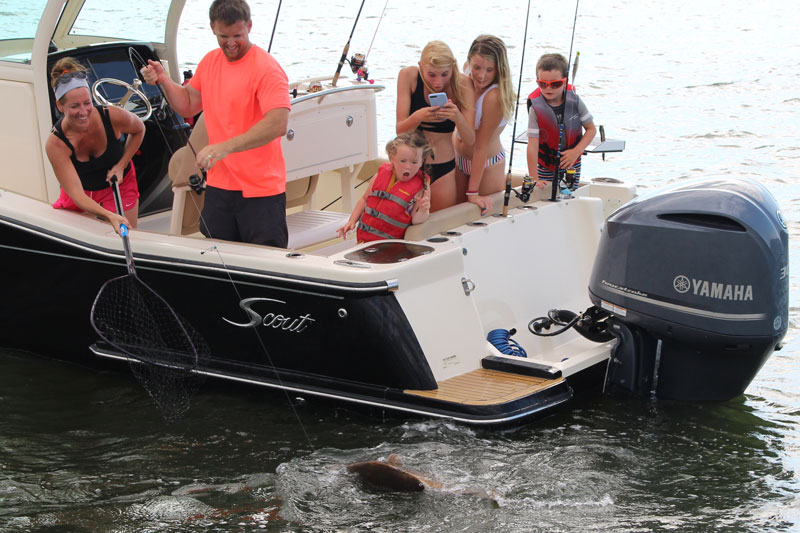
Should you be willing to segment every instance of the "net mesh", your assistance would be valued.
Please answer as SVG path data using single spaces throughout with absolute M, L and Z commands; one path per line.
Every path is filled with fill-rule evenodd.
M 93 304 L 90 319 L 92 326 L 100 337 L 127 357 L 133 374 L 155 402 L 166 422 L 176 422 L 189 409 L 191 398 L 203 382 L 203 375 L 197 372 L 209 357 L 210 351 L 202 336 L 170 307 L 167 302 L 133 273 L 107 281 L 101 288 Z

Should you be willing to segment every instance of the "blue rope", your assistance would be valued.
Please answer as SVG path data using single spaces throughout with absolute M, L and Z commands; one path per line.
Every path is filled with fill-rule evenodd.
M 503 354 L 526 358 L 528 357 L 525 351 L 517 341 L 511 339 L 511 336 L 516 333 L 515 329 L 510 330 L 500 329 L 495 329 L 490 331 L 487 337 L 488 341 Z

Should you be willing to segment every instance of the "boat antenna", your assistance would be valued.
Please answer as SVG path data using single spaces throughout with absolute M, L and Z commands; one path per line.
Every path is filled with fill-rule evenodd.
M 364 63 L 366 64 L 373 44 L 378 31 L 380 25 L 385 13 L 389 0 L 386 0 L 384 7 L 380 16 L 378 22 L 367 52 L 364 59 Z
M 560 169 L 561 161 L 562 151 L 566 149 L 566 134 L 564 126 L 564 119 L 567 115 L 567 100 L 570 77 L 569 74 L 571 62 L 579 4 L 579 0 L 576 0 L 576 4 L 569 52 L 565 84 L 564 89 L 564 101 L 565 109 L 559 128 L 559 147 L 556 159 L 556 165 L 554 169 L 551 190 L 551 194 L 550 201 L 558 201 L 558 195 L 562 178 L 568 171 Z M 573 74 L 573 83 L 577 67 L 578 58 L 576 58 L 575 68 Z M 570 169 L 572 174 L 576 173 L 574 169 Z
M 360 7 L 358 12 L 352 29 L 350 35 L 344 48 L 340 59 L 334 76 L 331 85 L 335 87 L 337 82 L 343 65 L 346 59 L 349 49 L 352 37 L 356 28 L 362 10 L 365 2 L 365 0 L 362 0 Z
M 524 60 L 527 37 L 528 23 L 530 8 L 530 0 L 528 0 L 528 4 L 527 9 L 521 60 L 515 109 L 514 120 L 514 126 L 512 132 L 512 141 L 509 159 L 509 165 L 506 180 L 506 184 L 502 214 L 503 218 L 507 216 L 512 182 L 512 166 L 516 134 L 517 120 L 517 116 L 519 105 L 519 94 L 521 90 L 522 74 L 524 66 Z M 529 177 L 523 185 L 523 201 L 527 201 L 530 195 L 532 182 Z
M 282 0 L 279 0 L 278 6 L 273 27 L 268 48 L 268 53 L 271 53 L 271 49 L 276 29 L 282 2 Z

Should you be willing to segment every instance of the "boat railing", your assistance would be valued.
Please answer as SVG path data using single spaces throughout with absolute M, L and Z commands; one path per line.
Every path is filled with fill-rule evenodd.
M 386 86 L 370 84 L 364 84 L 362 85 L 355 85 L 339 87 L 333 87 L 329 89 L 324 89 L 320 91 L 310 93 L 294 98 L 291 102 L 293 106 L 300 103 L 317 98 L 321 100 L 328 95 L 345 92 L 359 90 L 371 90 L 375 92 L 379 92 L 384 90 Z

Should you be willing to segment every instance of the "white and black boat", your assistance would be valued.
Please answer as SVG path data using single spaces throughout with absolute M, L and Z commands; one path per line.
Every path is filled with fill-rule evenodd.
M 283 141 L 287 161 L 290 244 L 288 250 L 209 240 L 197 233 L 197 201 L 201 198 L 188 183 L 193 170 L 185 139 L 190 127 L 170 112 L 157 88 L 145 85 L 125 106 L 143 115 L 152 107 L 141 152 L 134 158 L 141 190 L 140 226 L 129 235 L 138 275 L 203 336 L 210 350 L 195 373 L 383 409 L 486 425 L 519 423 L 566 403 L 578 393 L 612 388 L 672 399 L 725 400 L 741 394 L 786 333 L 788 318 L 788 234 L 775 200 L 758 183 L 716 179 L 682 184 L 645 198 L 636 198 L 635 187 L 617 180 L 590 180 L 569 198 L 550 201 L 550 192 L 535 191 L 526 203 L 514 194 L 507 217 L 500 215 L 502 193 L 495 198 L 495 212 L 481 218 L 476 206 L 467 203 L 434 213 L 426 223 L 409 228 L 405 239 L 359 245 L 334 234 L 356 201 L 355 184 L 372 174 L 379 163 L 375 106 L 381 86 L 353 80 L 332 87 L 326 78 L 295 83 L 290 129 Z M 3 266 L 0 344 L 69 359 L 128 358 L 98 337 L 89 320 L 92 303 L 105 281 L 125 273 L 126 260 L 119 237 L 106 222 L 50 207 L 60 189 L 42 148 L 57 114 L 48 82 L 48 67 L 63 55 L 76 57 L 90 68 L 90 83 L 110 78 L 132 84 L 138 77 L 134 56 L 161 59 L 178 81 L 176 38 L 183 1 L 175 0 L 163 12 L 161 42 L 135 41 L 88 31 L 82 0 L 49 0 L 27 39 L 0 35 L 0 96 L 7 103 L 0 152 L 4 166 L 0 183 L 0 262 Z M 123 100 L 126 90 L 106 81 L 94 92 L 113 103 Z M 340 193 L 343 198 L 338 212 L 312 209 Z M 191 133 L 195 150 L 204 144 L 202 119 Z M 543 266 L 558 275 L 544 279 L 531 276 Z M 526 358 L 507 339 L 511 331 Z

